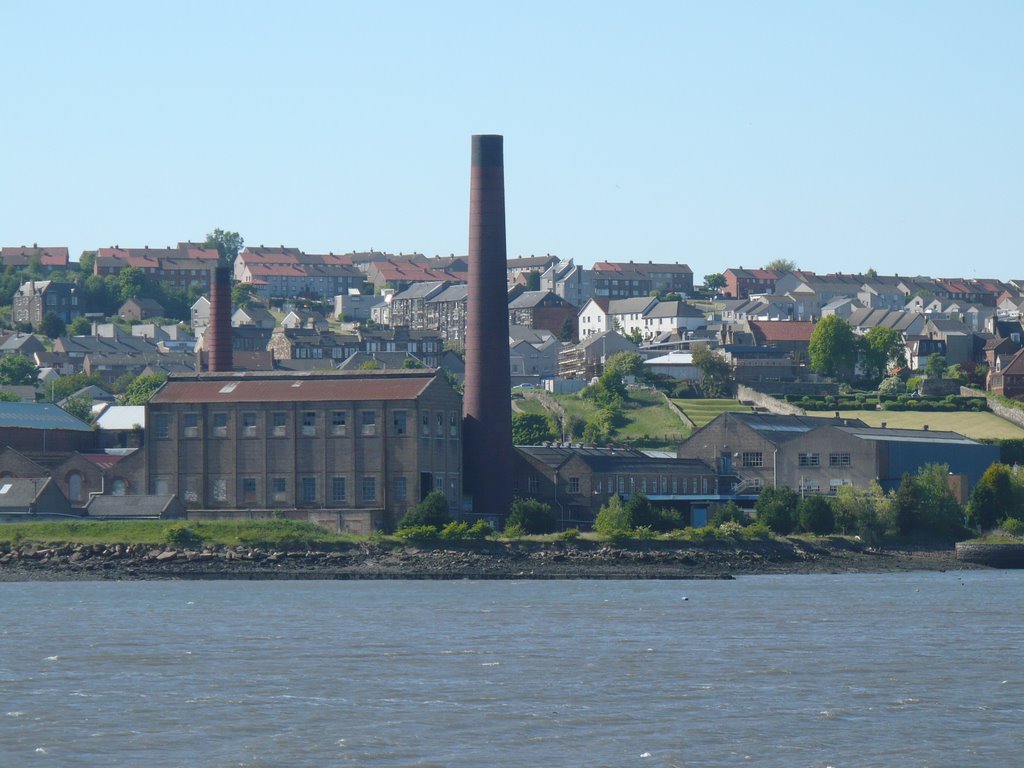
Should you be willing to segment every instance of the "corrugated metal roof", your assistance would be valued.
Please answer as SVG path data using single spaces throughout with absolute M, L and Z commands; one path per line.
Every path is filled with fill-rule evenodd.
M 225 376 L 172 376 L 150 400 L 151 404 L 174 403 L 289 402 L 299 401 L 398 400 L 416 399 L 436 376 L 434 372 L 361 371 L 349 374 L 341 372 L 311 371 L 310 372 L 278 374 L 260 372 Z
M 52 403 L 0 402 L 0 427 L 9 428 L 42 429 L 58 429 L 87 432 L 91 431 L 91 427 Z
M 97 419 L 96 423 L 99 428 L 105 430 L 132 430 L 137 426 L 145 428 L 145 406 L 111 406 Z

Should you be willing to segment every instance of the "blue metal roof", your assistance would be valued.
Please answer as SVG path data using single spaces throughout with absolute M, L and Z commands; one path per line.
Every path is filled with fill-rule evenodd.
M 0 401 L 0 428 L 45 429 L 58 429 L 74 431 L 91 431 L 91 427 L 87 424 L 52 403 L 40 403 L 10 402 Z

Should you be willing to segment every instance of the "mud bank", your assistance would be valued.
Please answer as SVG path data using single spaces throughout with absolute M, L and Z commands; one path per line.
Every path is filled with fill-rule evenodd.
M 491 541 L 407 546 L 364 542 L 326 551 L 288 551 L 243 547 L 216 547 L 192 550 L 136 545 L 110 545 L 14 546 L 0 550 L 0 581 L 57 580 L 232 579 L 249 580 L 284 579 L 726 579 L 741 575 L 977 569 L 985 566 L 957 560 L 954 548 L 878 549 L 860 546 L 844 540 L 808 541 L 789 539 L 730 543 L 630 542 L 623 544 L 583 541 L 544 543 L 525 541 Z

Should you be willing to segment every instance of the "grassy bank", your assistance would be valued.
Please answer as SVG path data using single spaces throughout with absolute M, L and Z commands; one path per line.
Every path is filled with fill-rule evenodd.
M 892 411 L 858 410 L 856 411 L 840 411 L 841 417 L 861 419 L 870 426 L 878 427 L 884 421 L 889 428 L 922 429 L 925 424 L 934 431 L 954 431 L 973 439 L 1024 439 L 1024 431 L 1013 423 L 988 412 L 957 412 L 951 413 L 937 412 Z M 811 411 L 810 417 L 820 414 Z M 820 415 L 827 416 L 827 412 Z

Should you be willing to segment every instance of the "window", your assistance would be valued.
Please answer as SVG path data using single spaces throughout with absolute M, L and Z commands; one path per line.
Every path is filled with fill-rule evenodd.
M 528 477 L 528 481 L 527 485 L 529 493 L 537 493 L 539 489 L 539 481 L 537 475 L 531 475 Z
M 257 417 L 255 412 L 244 412 L 242 415 L 242 437 L 256 437 L 256 419 Z
M 603 482 L 602 480 L 598 480 L 596 484 L 596 488 L 595 493 L 597 494 L 601 494 L 603 489 Z
M 407 499 L 407 482 L 405 477 L 398 477 L 394 479 L 394 500 L 398 502 L 405 502 Z
M 271 491 L 273 501 L 286 501 L 287 489 L 287 480 L 283 477 L 274 477 L 271 481 Z
M 303 477 L 301 480 L 301 500 L 305 503 L 311 503 L 317 501 L 316 482 L 316 477 Z
M 851 453 L 834 453 L 829 455 L 829 463 L 830 467 L 847 467 L 851 466 Z
M 436 415 L 436 436 L 444 436 L 444 413 L 439 411 Z
M 70 502 L 78 502 L 82 501 L 83 491 L 82 475 L 77 472 L 72 472 L 68 477 L 68 485 L 69 489 L 68 498 Z
M 277 411 L 272 413 L 271 418 L 271 435 L 274 437 L 283 437 L 287 436 L 287 412 Z
M 436 474 L 434 477 L 434 490 L 444 493 L 444 474 Z
M 333 502 L 342 502 L 346 500 L 347 496 L 347 492 L 346 477 L 332 477 L 332 483 L 331 498 Z
M 214 502 L 226 502 L 227 498 L 227 486 L 226 479 L 222 478 L 215 478 L 211 480 L 211 495 Z
M 580 481 L 579 477 L 570 477 L 568 483 L 568 492 L 571 494 L 580 494 Z
M 211 433 L 213 437 L 218 437 L 222 438 L 227 436 L 227 426 L 228 414 L 223 412 L 212 414 L 212 426 Z
M 743 452 L 741 455 L 741 462 L 743 467 L 752 468 L 763 467 L 763 456 L 762 452 Z
M 852 485 L 852 481 L 846 478 L 840 479 L 830 479 L 830 494 L 835 495 L 837 491 L 840 487 Z
M 617 477 L 617 491 L 619 495 L 623 495 L 625 492 L 625 479 L 622 477 Z
M 646 494 L 648 489 L 647 484 L 647 478 L 643 478 L 641 482 L 641 489 L 642 493 Z
M 804 467 L 816 467 L 820 466 L 820 456 L 816 453 L 799 453 L 799 466 Z
M 425 411 L 422 413 L 421 428 L 421 434 L 425 436 L 429 436 L 430 430 L 430 415 L 429 411 Z
M 376 502 L 376 478 L 369 476 L 364 476 L 362 479 L 362 500 L 365 502 Z
M 169 482 L 167 478 L 161 477 L 154 478 L 152 486 L 152 493 L 155 495 L 168 495 L 169 491 Z
M 169 438 L 169 418 L 167 414 L 158 413 L 154 415 L 154 433 L 156 438 L 163 439 Z
M 344 436 L 346 433 L 346 411 L 333 411 L 332 415 L 331 434 L 334 436 Z
M 365 436 L 372 436 L 376 435 L 376 411 L 362 411 L 361 418 L 361 434 Z
M 405 435 L 407 431 L 407 412 L 404 410 L 398 410 L 393 412 L 393 427 L 395 435 Z
M 449 437 L 457 437 L 458 433 L 458 424 L 459 416 L 456 412 L 452 412 L 449 416 Z
M 199 434 L 198 426 L 199 418 L 198 413 L 191 412 L 193 413 L 185 413 L 182 418 L 183 432 L 183 436 L 186 438 L 197 438 Z
M 256 477 L 244 477 L 242 480 L 242 493 L 243 501 L 247 502 L 251 502 L 255 501 L 257 485 Z
M 304 411 L 302 414 L 302 436 L 316 436 L 317 432 L 316 423 L 316 411 Z
M 810 480 L 804 483 L 801 489 L 803 493 L 808 494 L 816 494 L 820 492 L 820 485 L 818 481 Z

